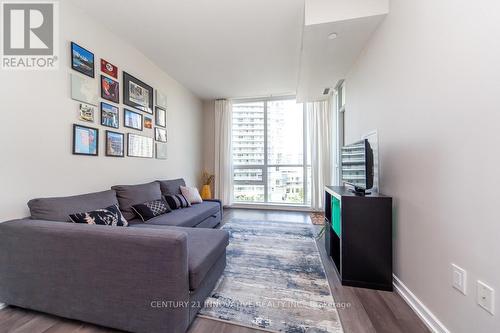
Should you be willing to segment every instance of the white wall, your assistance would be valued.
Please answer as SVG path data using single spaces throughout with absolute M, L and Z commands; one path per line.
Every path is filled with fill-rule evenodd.
M 98 22 L 93 21 L 86 15 L 66 2 L 60 1 L 60 70 L 53 71 L 0 72 L 0 92 L 2 123 L 0 134 L 1 149 L 0 180 L 2 192 L 0 200 L 0 221 L 28 215 L 26 202 L 33 197 L 70 195 L 107 189 L 112 185 L 119 183 L 133 184 L 162 178 L 185 177 L 188 183 L 197 184 L 202 162 L 202 103 L 198 98 L 161 70 L 131 45 L 109 32 Z M 104 127 L 100 126 L 100 116 L 96 114 L 96 123 L 89 125 L 100 129 L 100 157 L 72 156 L 72 124 L 78 122 L 77 117 L 78 102 L 70 100 L 70 73 L 76 73 L 70 69 L 69 42 L 74 41 L 94 52 L 96 57 L 96 81 L 100 76 L 99 62 L 101 57 L 119 67 L 121 84 L 121 71 L 124 70 L 168 94 L 168 160 L 132 158 L 113 158 L 104 156 Z M 126 133 L 130 131 L 123 127 L 123 104 L 120 108 L 120 132 Z M 158 38 L 153 35 L 146 38 Z M 151 137 L 153 132 L 148 130 Z
M 346 135 L 349 142 L 374 129 L 378 130 L 380 143 L 381 191 L 394 197 L 394 272 L 452 332 L 500 332 L 500 266 L 498 258 L 500 251 L 500 217 L 499 213 L 500 157 L 500 41 L 499 1 L 489 0 L 467 1 L 463 0 L 392 0 L 389 14 L 361 55 L 346 81 Z M 497 290 L 496 315 L 492 316 L 478 307 L 475 302 L 475 282 L 479 278 Z M 451 265 L 452 261 L 468 271 L 467 296 L 463 296 L 451 288 Z

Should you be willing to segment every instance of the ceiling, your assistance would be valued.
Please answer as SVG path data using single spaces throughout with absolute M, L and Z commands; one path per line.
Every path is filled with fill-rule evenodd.
M 354 62 L 374 31 L 383 19 L 385 15 L 374 15 L 365 17 L 313 25 L 305 25 L 303 35 L 303 47 L 301 53 L 301 65 L 299 71 L 299 77 L 296 95 L 299 102 L 320 100 L 326 98 L 323 94 L 325 88 L 333 88 L 339 80 L 344 79 L 347 75 Z M 334 40 L 330 40 L 326 37 L 332 32 L 336 32 L 337 36 Z
M 297 88 L 304 17 L 304 0 L 150 0 L 146 1 L 130 0 L 69 0 L 117 35 L 127 39 L 138 49 L 170 75 L 201 98 L 206 99 L 229 97 L 233 98 L 272 95 L 294 94 Z

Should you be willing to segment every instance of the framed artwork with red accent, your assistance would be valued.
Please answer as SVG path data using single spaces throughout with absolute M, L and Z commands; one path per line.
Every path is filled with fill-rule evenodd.
M 112 64 L 103 59 L 101 59 L 101 71 L 106 74 L 116 79 L 118 74 L 118 68 Z
M 119 103 L 119 82 L 111 79 L 103 75 L 101 75 L 101 96 L 102 98 L 117 104 Z

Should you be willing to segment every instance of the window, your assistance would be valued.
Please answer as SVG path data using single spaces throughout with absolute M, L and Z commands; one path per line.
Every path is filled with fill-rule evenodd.
M 309 187 L 310 172 L 306 160 L 306 135 L 304 119 L 304 106 L 291 98 L 284 99 L 271 99 L 235 102 L 233 106 L 233 131 L 232 135 L 233 159 L 234 202 L 293 204 L 304 205 L 310 204 Z

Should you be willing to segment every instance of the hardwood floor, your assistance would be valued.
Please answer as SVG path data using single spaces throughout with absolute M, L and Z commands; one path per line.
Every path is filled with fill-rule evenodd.
M 337 303 L 343 303 L 347 306 L 338 310 L 345 333 L 420 333 L 429 331 L 423 323 L 398 294 L 394 293 L 342 286 L 334 270 L 332 261 L 327 257 L 322 240 L 318 240 L 318 245 L 331 289 Z M 0 311 L 0 332 L 31 333 L 97 333 L 114 332 L 118 331 L 93 325 L 14 307 L 8 307 Z M 275 221 L 291 221 L 300 222 L 309 220 L 309 213 L 263 210 L 230 209 L 225 211 L 223 224 L 232 219 L 249 219 Z M 241 333 L 262 332 L 258 330 L 202 318 L 196 318 L 189 329 L 188 333 Z M 319 230 L 319 226 L 314 227 Z

